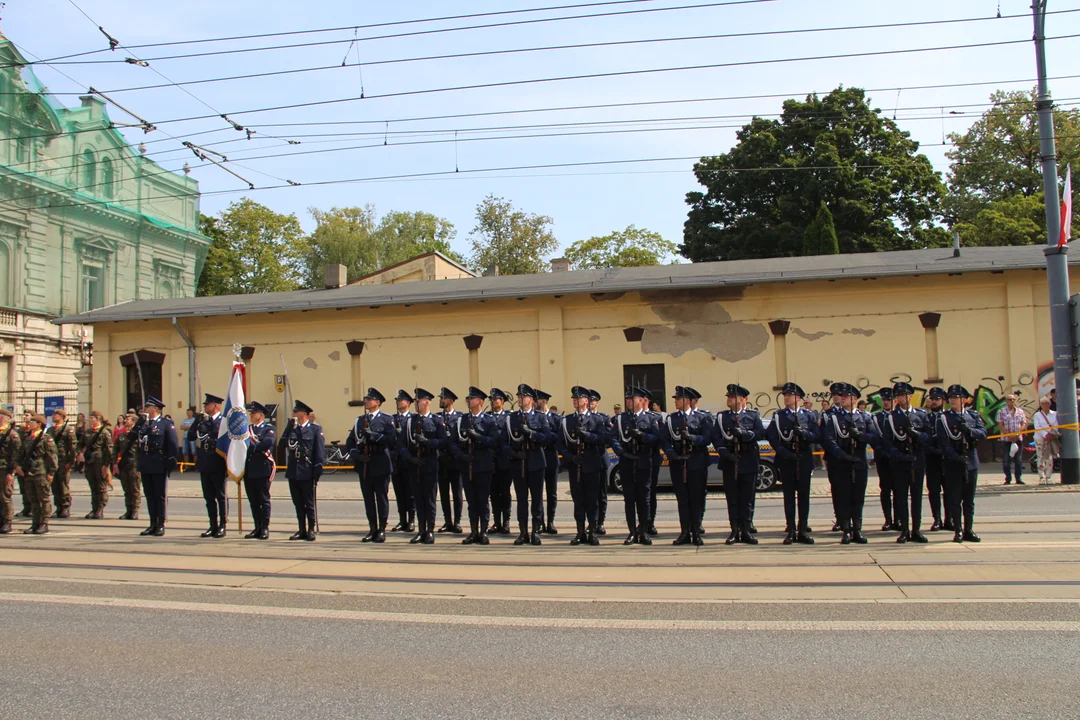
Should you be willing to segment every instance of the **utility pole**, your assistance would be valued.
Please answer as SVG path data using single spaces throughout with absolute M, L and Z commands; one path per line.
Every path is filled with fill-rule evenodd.
M 1060 227 L 1060 214 L 1053 119 L 1053 103 L 1051 99 L 1047 79 L 1045 45 L 1045 25 L 1047 0 L 1033 0 L 1034 39 L 1037 65 L 1038 89 L 1037 107 L 1048 241 L 1044 254 L 1047 260 L 1047 266 L 1054 373 L 1057 396 L 1058 423 L 1062 425 L 1076 425 L 1078 417 L 1074 380 L 1071 323 L 1069 303 L 1068 245 L 1058 246 Z M 1063 484 L 1080 484 L 1080 438 L 1076 429 L 1062 429 L 1061 436 L 1060 476 Z

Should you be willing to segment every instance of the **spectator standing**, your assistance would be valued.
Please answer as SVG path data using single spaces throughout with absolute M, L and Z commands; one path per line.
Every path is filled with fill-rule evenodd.
M 1057 413 L 1051 409 L 1051 399 L 1047 396 L 1041 399 L 1040 410 L 1035 413 L 1033 419 L 1035 431 L 1035 443 L 1040 484 L 1049 484 L 1052 475 L 1054 459 L 1059 455 L 1059 432 L 1055 429 L 1048 429 L 1058 426 Z
M 78 443 L 82 441 L 87 429 L 87 421 L 85 413 L 80 412 L 77 416 L 77 421 L 75 427 L 76 439 Z
M 1022 448 L 1023 438 L 1018 433 L 1026 429 L 1027 425 L 1027 420 L 1025 411 L 1016 405 L 1017 396 L 1011 393 L 1006 396 L 1006 406 L 998 411 L 997 422 L 1003 445 L 1003 468 L 1005 476 L 1005 485 L 1011 484 L 1014 475 L 1017 485 L 1023 485 L 1022 476 Z M 1015 454 L 1013 450 L 1013 444 L 1017 445 Z
M 193 463 L 196 452 L 195 443 L 194 439 L 188 440 L 188 431 L 194 422 L 196 409 L 193 405 L 186 410 L 186 416 L 181 423 L 181 435 L 184 439 L 182 453 L 184 463 Z

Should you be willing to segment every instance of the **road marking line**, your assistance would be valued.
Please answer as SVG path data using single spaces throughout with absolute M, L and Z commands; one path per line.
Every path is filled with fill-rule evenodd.
M 1080 621 L 1025 621 L 1021 620 L 957 621 L 934 620 L 928 621 L 814 621 L 744 620 L 722 621 L 550 618 L 428 614 L 263 606 L 249 606 L 137 599 L 84 597 L 63 595 L 0 593 L 0 601 L 181 612 L 195 612 L 298 619 L 343 620 L 357 622 L 386 622 L 437 625 L 571 629 L 716 631 L 851 632 L 877 631 L 894 632 L 1029 632 L 1080 633 Z

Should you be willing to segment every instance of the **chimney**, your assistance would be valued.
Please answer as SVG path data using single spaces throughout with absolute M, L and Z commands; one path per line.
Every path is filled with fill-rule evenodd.
M 497 263 L 488 267 L 486 271 L 484 271 L 483 276 L 499 276 L 499 267 Z
M 960 240 L 960 236 L 958 231 L 952 231 L 953 247 L 953 257 L 961 257 Z
M 347 284 L 347 269 L 345 265 L 339 264 L 327 264 L 324 269 L 325 277 L 325 281 L 324 285 L 326 289 L 338 288 Z
M 555 258 L 550 261 L 551 268 L 551 272 L 569 272 L 572 268 L 570 261 L 565 258 Z

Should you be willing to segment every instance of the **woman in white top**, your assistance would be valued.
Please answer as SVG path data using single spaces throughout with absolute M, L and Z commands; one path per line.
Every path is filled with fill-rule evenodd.
M 1049 483 L 1052 474 L 1054 458 L 1059 455 L 1059 431 L 1048 429 L 1058 424 L 1056 411 L 1050 410 L 1050 397 L 1042 397 L 1040 404 L 1040 410 L 1034 414 L 1035 442 L 1040 483 Z

